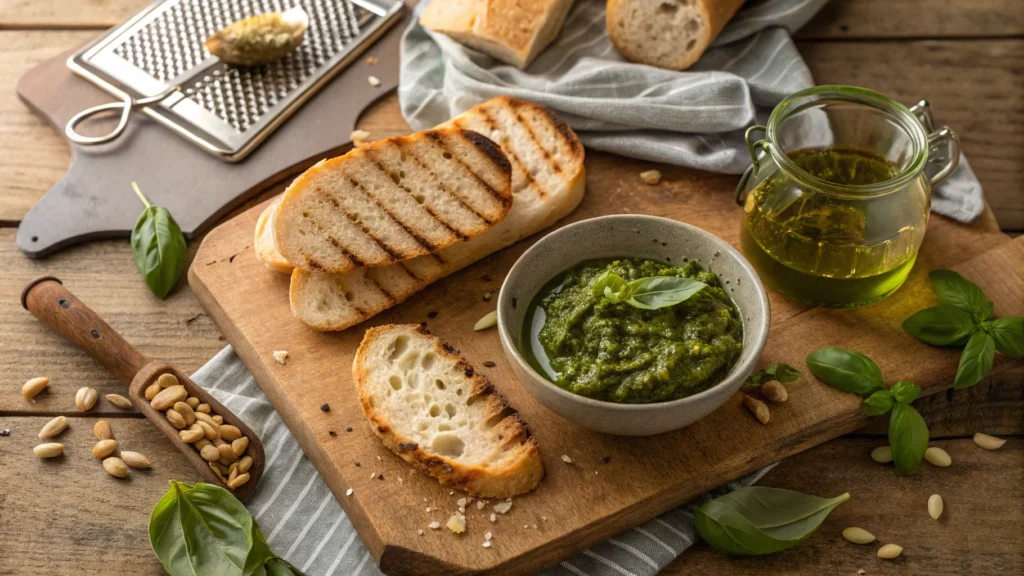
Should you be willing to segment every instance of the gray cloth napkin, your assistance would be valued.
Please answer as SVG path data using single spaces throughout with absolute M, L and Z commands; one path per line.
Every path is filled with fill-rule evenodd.
M 524 72 L 418 26 L 418 17 L 406 30 L 402 45 L 399 97 L 404 118 L 417 130 L 433 127 L 492 97 L 504 95 L 541 103 L 557 111 L 577 131 L 585 147 L 640 159 L 733 174 L 741 174 L 751 162 L 742 134 L 746 126 L 765 123 L 775 105 L 790 94 L 813 85 L 813 78 L 789 35 L 807 22 L 828 0 L 766 0 L 749 2 L 739 11 L 700 60 L 686 72 L 675 72 L 627 62 L 616 50 L 605 32 L 605 2 L 600 0 L 576 0 L 557 39 Z M 958 170 L 933 193 L 933 210 L 961 221 L 972 221 L 984 209 L 981 186 L 964 160 Z M 417 7 L 417 14 L 426 6 L 426 0 Z
M 267 460 L 261 483 L 246 506 L 258 522 L 272 550 L 309 576 L 377 576 L 382 574 L 324 481 L 259 386 L 231 347 L 226 347 L 191 377 L 250 426 L 263 442 Z M 767 468 L 720 488 L 711 493 L 568 559 L 545 574 L 563 576 L 653 576 L 697 540 L 691 510 L 716 496 L 757 481 L 767 472 Z M 500 546 L 502 537 L 498 531 L 494 546 Z M 467 542 L 461 545 L 479 546 L 478 542 Z

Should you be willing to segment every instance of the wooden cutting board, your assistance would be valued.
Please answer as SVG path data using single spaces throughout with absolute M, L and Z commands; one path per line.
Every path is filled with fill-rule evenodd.
M 859 310 L 810 309 L 771 293 L 772 328 L 762 363 L 785 362 L 806 371 L 799 381 L 788 385 L 791 400 L 773 408 L 770 424 L 761 425 L 743 408 L 738 394 L 710 416 L 683 430 L 648 438 L 615 437 L 588 431 L 561 419 L 535 402 L 516 381 L 494 330 L 475 334 L 471 326 L 495 305 L 483 295 L 497 292 L 508 269 L 539 234 L 429 287 L 405 303 L 364 324 L 340 333 L 316 333 L 295 320 L 288 309 L 288 276 L 267 270 L 254 256 L 251 243 L 260 205 L 211 231 L 203 243 L 188 274 L 191 287 L 261 385 L 345 509 L 372 554 L 386 573 L 423 575 L 500 573 L 530 574 L 737 477 L 865 425 L 858 397 L 831 389 L 807 374 L 803 358 L 818 346 L 838 345 L 860 350 L 876 360 L 888 380 L 913 379 L 927 395 L 950 387 L 960 351 L 926 346 L 902 331 L 898 324 L 912 312 L 935 303 L 925 273 L 935 267 L 951 267 L 979 284 L 995 302 L 997 315 L 1024 315 L 1024 242 L 933 216 L 917 265 L 904 287 L 885 301 Z M 351 357 L 368 325 L 425 322 L 433 333 L 455 345 L 519 409 L 538 440 L 548 474 L 535 492 L 516 498 L 509 513 L 489 522 L 492 501 L 481 511 L 473 504 L 466 507 L 467 533 L 456 536 L 442 527 L 463 496 L 416 472 L 383 446 L 366 424 L 352 388 Z M 732 202 L 736 178 L 662 166 L 666 178 L 658 187 L 641 185 L 637 174 L 650 166 L 606 154 L 588 153 L 588 189 L 583 203 L 564 223 L 611 213 L 648 213 L 672 218 L 702 227 L 737 246 L 741 209 Z M 285 366 L 272 360 L 274 350 L 289 351 Z M 493 547 L 482 548 L 486 531 L 493 534 Z M 1005 368 L 1006 358 L 999 355 L 996 370 Z M 427 529 L 432 520 L 443 524 L 440 530 Z

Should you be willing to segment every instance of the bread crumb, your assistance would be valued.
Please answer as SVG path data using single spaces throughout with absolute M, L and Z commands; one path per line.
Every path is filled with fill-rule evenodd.
M 368 76 L 368 82 L 371 86 L 376 87 L 380 85 L 381 81 L 375 76 L 370 75 L 372 76 Z
M 659 170 L 648 170 L 640 174 L 640 178 L 645 184 L 652 185 L 657 185 L 661 181 L 662 175 Z
M 532 527 L 532 529 L 537 530 L 538 528 L 537 524 L 533 524 Z
M 486 532 L 484 536 L 486 541 L 487 539 L 488 541 L 492 539 L 492 533 L 490 531 Z
M 511 502 L 505 501 L 507 502 L 502 502 L 495 504 L 493 508 L 496 513 L 502 514 L 506 514 L 510 510 L 512 506 Z
M 456 513 L 451 516 L 446 523 L 446 527 L 452 532 L 458 534 L 464 533 L 466 530 L 466 520 L 464 515 Z
M 463 506 L 459 506 L 458 509 L 459 512 L 461 513 L 465 513 L 465 507 Z
M 860 576 L 864 576 L 862 575 L 866 574 L 866 571 L 862 569 L 859 569 L 857 572 L 857 574 Z
M 288 355 L 288 351 L 284 350 L 273 351 L 273 356 L 274 360 L 278 362 L 279 364 L 284 365 L 286 362 Z
M 488 539 L 488 541 L 485 541 L 482 543 L 482 547 L 486 548 L 490 548 L 491 547 L 491 543 Z
M 365 59 L 365 63 L 368 65 L 373 65 L 378 63 L 379 62 L 379 58 L 372 56 L 370 56 Z
M 428 528 L 435 530 L 439 529 L 440 527 L 440 523 L 436 521 L 432 522 L 428 525 Z
M 489 518 L 490 522 L 494 523 L 495 521 L 496 523 L 496 515 L 493 513 L 491 513 Z
M 353 494 L 353 490 L 352 488 L 348 488 L 346 492 L 346 496 L 350 496 Z
M 482 500 L 478 501 L 477 502 L 477 508 L 478 510 L 482 510 L 486 505 L 486 502 Z
M 564 454 L 561 456 L 561 460 L 567 464 L 572 464 L 572 460 L 568 455 Z
M 424 530 L 422 529 L 418 529 L 417 531 L 418 535 L 423 536 L 424 534 Z
M 430 508 L 429 506 L 425 508 L 425 512 L 428 513 L 432 512 L 431 511 L 431 506 Z
M 366 140 L 370 137 L 370 133 L 366 131 L 362 130 L 356 130 L 350 133 L 350 139 L 356 147 L 363 146 L 366 142 Z
M 465 497 L 462 497 L 464 498 L 460 498 L 457 502 L 457 504 L 459 507 L 463 507 L 466 505 L 467 501 Z
M 547 521 L 547 517 L 545 516 L 543 516 L 541 517 L 543 522 L 546 522 Z
M 370 478 L 371 480 L 375 478 L 376 478 L 377 474 L 378 473 L 375 472 L 371 473 Z

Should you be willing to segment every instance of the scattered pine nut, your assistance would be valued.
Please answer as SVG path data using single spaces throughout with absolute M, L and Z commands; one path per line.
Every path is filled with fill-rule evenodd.
M 108 457 L 116 451 L 118 444 L 116 440 L 110 439 L 104 439 L 97 442 L 92 450 L 93 455 L 98 458 L 103 459 Z
M 368 82 L 371 86 L 376 87 L 380 86 L 381 82 L 376 76 L 371 76 L 367 77 Z
M 851 527 L 844 530 L 842 534 L 845 539 L 856 544 L 867 544 L 875 541 L 875 537 L 864 529 L 857 527 Z
M 897 545 L 893 544 L 886 544 L 879 549 L 877 553 L 877 557 L 884 559 L 894 559 L 899 556 L 902 552 L 903 548 Z
M 761 392 L 765 399 L 774 404 L 782 404 L 788 400 L 788 391 L 782 383 L 777 381 L 769 381 L 761 386 Z
M 648 170 L 640 173 L 640 178 L 642 182 L 648 185 L 656 185 L 661 182 L 662 176 L 661 171 L 655 170 Z
M 82 387 L 76 392 L 75 399 L 75 403 L 76 407 L 79 411 L 86 412 L 94 407 L 98 398 L 98 395 L 95 389 L 88 387 Z
M 125 464 L 133 468 L 140 469 L 146 469 L 151 468 L 151 462 L 141 453 L 130 451 L 122 451 L 120 457 Z
M 474 327 L 475 332 L 485 330 L 494 326 L 497 324 L 497 310 L 490 312 L 477 321 Z
M 744 393 L 743 400 L 743 404 L 756 418 L 761 424 L 767 424 L 770 420 L 770 412 L 768 406 L 762 401 Z
M 66 416 L 61 415 L 52 419 L 44 425 L 38 435 L 39 438 L 51 438 L 56 436 L 63 432 L 68 426 L 69 422 Z
M 109 402 L 116 407 L 121 409 L 128 410 L 133 408 L 131 401 L 127 398 L 123 396 L 116 394 L 108 394 L 104 396 L 107 400 Z
M 983 433 L 976 433 L 973 438 L 974 442 L 980 447 L 987 450 L 995 450 L 1000 448 L 1005 444 L 1006 440 Z
M 942 497 L 937 494 L 932 494 L 928 500 L 927 507 L 929 514 L 933 519 L 938 520 L 942 514 L 944 509 L 944 503 Z
M 366 141 L 370 136 L 369 132 L 362 130 L 355 130 L 350 134 L 350 138 L 353 143 L 356 147 L 360 147 L 365 145 Z
M 880 446 L 874 449 L 871 454 L 871 458 L 876 462 L 884 464 L 892 462 L 893 458 L 891 447 L 886 445 L 887 446 Z
M 112 429 L 107 421 L 103 420 L 98 420 L 94 426 L 94 434 L 98 440 L 106 440 L 113 439 Z
M 561 455 L 561 459 L 564 463 L 569 464 L 573 463 L 572 462 L 572 458 L 565 454 Z
M 37 457 L 44 458 L 52 458 L 61 455 L 64 449 L 63 445 L 59 443 L 45 443 L 36 446 L 33 451 Z
M 103 460 L 103 468 L 111 475 L 119 478 L 123 478 L 127 477 L 129 473 L 124 461 L 117 457 L 109 457 Z
M 925 450 L 924 459 L 930 463 L 938 467 L 947 467 L 951 465 L 951 458 L 947 452 L 940 448 L 936 447 L 930 447 Z
M 50 381 L 48 377 L 36 377 L 30 379 L 24 383 L 21 389 L 21 395 L 26 399 L 32 399 L 45 389 L 49 385 Z

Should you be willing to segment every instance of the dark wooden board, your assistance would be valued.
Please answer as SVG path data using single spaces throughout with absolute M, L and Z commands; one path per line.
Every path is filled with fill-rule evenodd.
M 774 409 L 769 426 L 760 425 L 741 407 L 738 395 L 707 418 L 684 430 L 649 438 L 625 439 L 590 432 L 561 420 L 535 402 L 516 382 L 494 332 L 474 333 L 471 326 L 494 306 L 481 298 L 485 292 L 497 290 L 506 271 L 533 240 L 524 241 L 431 286 L 402 305 L 344 333 L 324 334 L 311 331 L 291 317 L 287 297 L 288 277 L 268 271 L 255 259 L 251 247 L 258 207 L 216 228 L 206 237 L 190 270 L 190 286 L 250 369 L 352 519 L 374 557 L 388 574 L 471 574 L 497 572 L 527 575 L 740 475 L 865 425 L 857 397 L 836 391 L 806 375 L 790 387 L 790 402 Z M 410 476 L 408 465 L 386 450 L 366 426 L 351 384 L 350 361 L 366 327 L 383 323 L 420 321 L 461 350 L 478 368 L 489 359 L 497 366 L 481 369 L 525 417 L 538 439 L 548 474 L 537 491 L 516 499 L 511 513 L 491 525 L 486 513 L 470 509 L 467 535 L 428 531 L 425 538 L 415 532 L 434 520 L 444 523 L 459 497 L 421 474 Z M 911 378 L 929 394 L 949 387 L 960 352 L 924 346 L 899 329 L 903 317 L 935 302 L 925 275 L 930 268 L 951 266 L 980 284 L 995 301 L 998 315 L 1024 315 L 1024 240 L 1015 241 L 934 216 L 917 266 L 905 286 L 884 302 L 855 311 L 808 309 L 771 294 L 772 330 L 762 361 L 802 366 L 805 355 L 820 345 L 841 345 L 859 349 L 877 360 L 888 379 Z M 647 166 L 607 154 L 588 154 L 588 195 L 567 222 L 609 213 L 651 213 L 694 223 L 736 245 L 741 212 L 731 199 L 735 178 L 665 167 L 666 181 L 656 187 L 643 186 L 637 175 Z M 273 350 L 289 350 L 289 362 L 282 367 L 271 359 Z M 497 544 L 488 550 L 479 546 L 484 532 L 492 530 Z M 332 438 L 327 430 L 352 425 L 355 432 Z M 368 480 L 366 462 L 388 480 Z M 324 401 L 332 406 L 329 414 L 318 409 Z M 561 454 L 572 456 L 573 465 L 562 463 Z M 996 371 L 1005 369 L 1005 358 L 999 358 Z
M 349 136 L 363 110 L 398 85 L 399 40 L 409 17 L 408 11 L 373 46 L 323 88 L 245 160 L 232 164 L 213 157 L 139 112 L 133 113 L 124 134 L 111 143 L 85 147 L 67 142 L 72 150 L 72 162 L 67 174 L 40 199 L 19 224 L 17 244 L 29 257 L 40 257 L 71 244 L 99 238 L 127 237 L 143 207 L 129 185 L 136 180 L 151 202 L 168 208 L 188 238 L 200 234 L 253 194 L 350 145 Z M 18 83 L 17 94 L 26 104 L 45 117 L 62 135 L 67 121 L 80 110 L 116 99 L 69 70 L 65 63 L 72 50 L 47 61 L 26 73 Z M 90 129 L 103 134 L 116 124 L 116 118 L 98 119 Z M 367 79 L 370 74 L 380 78 L 380 86 L 372 87 Z M 372 55 L 380 60 L 371 66 L 364 60 Z

